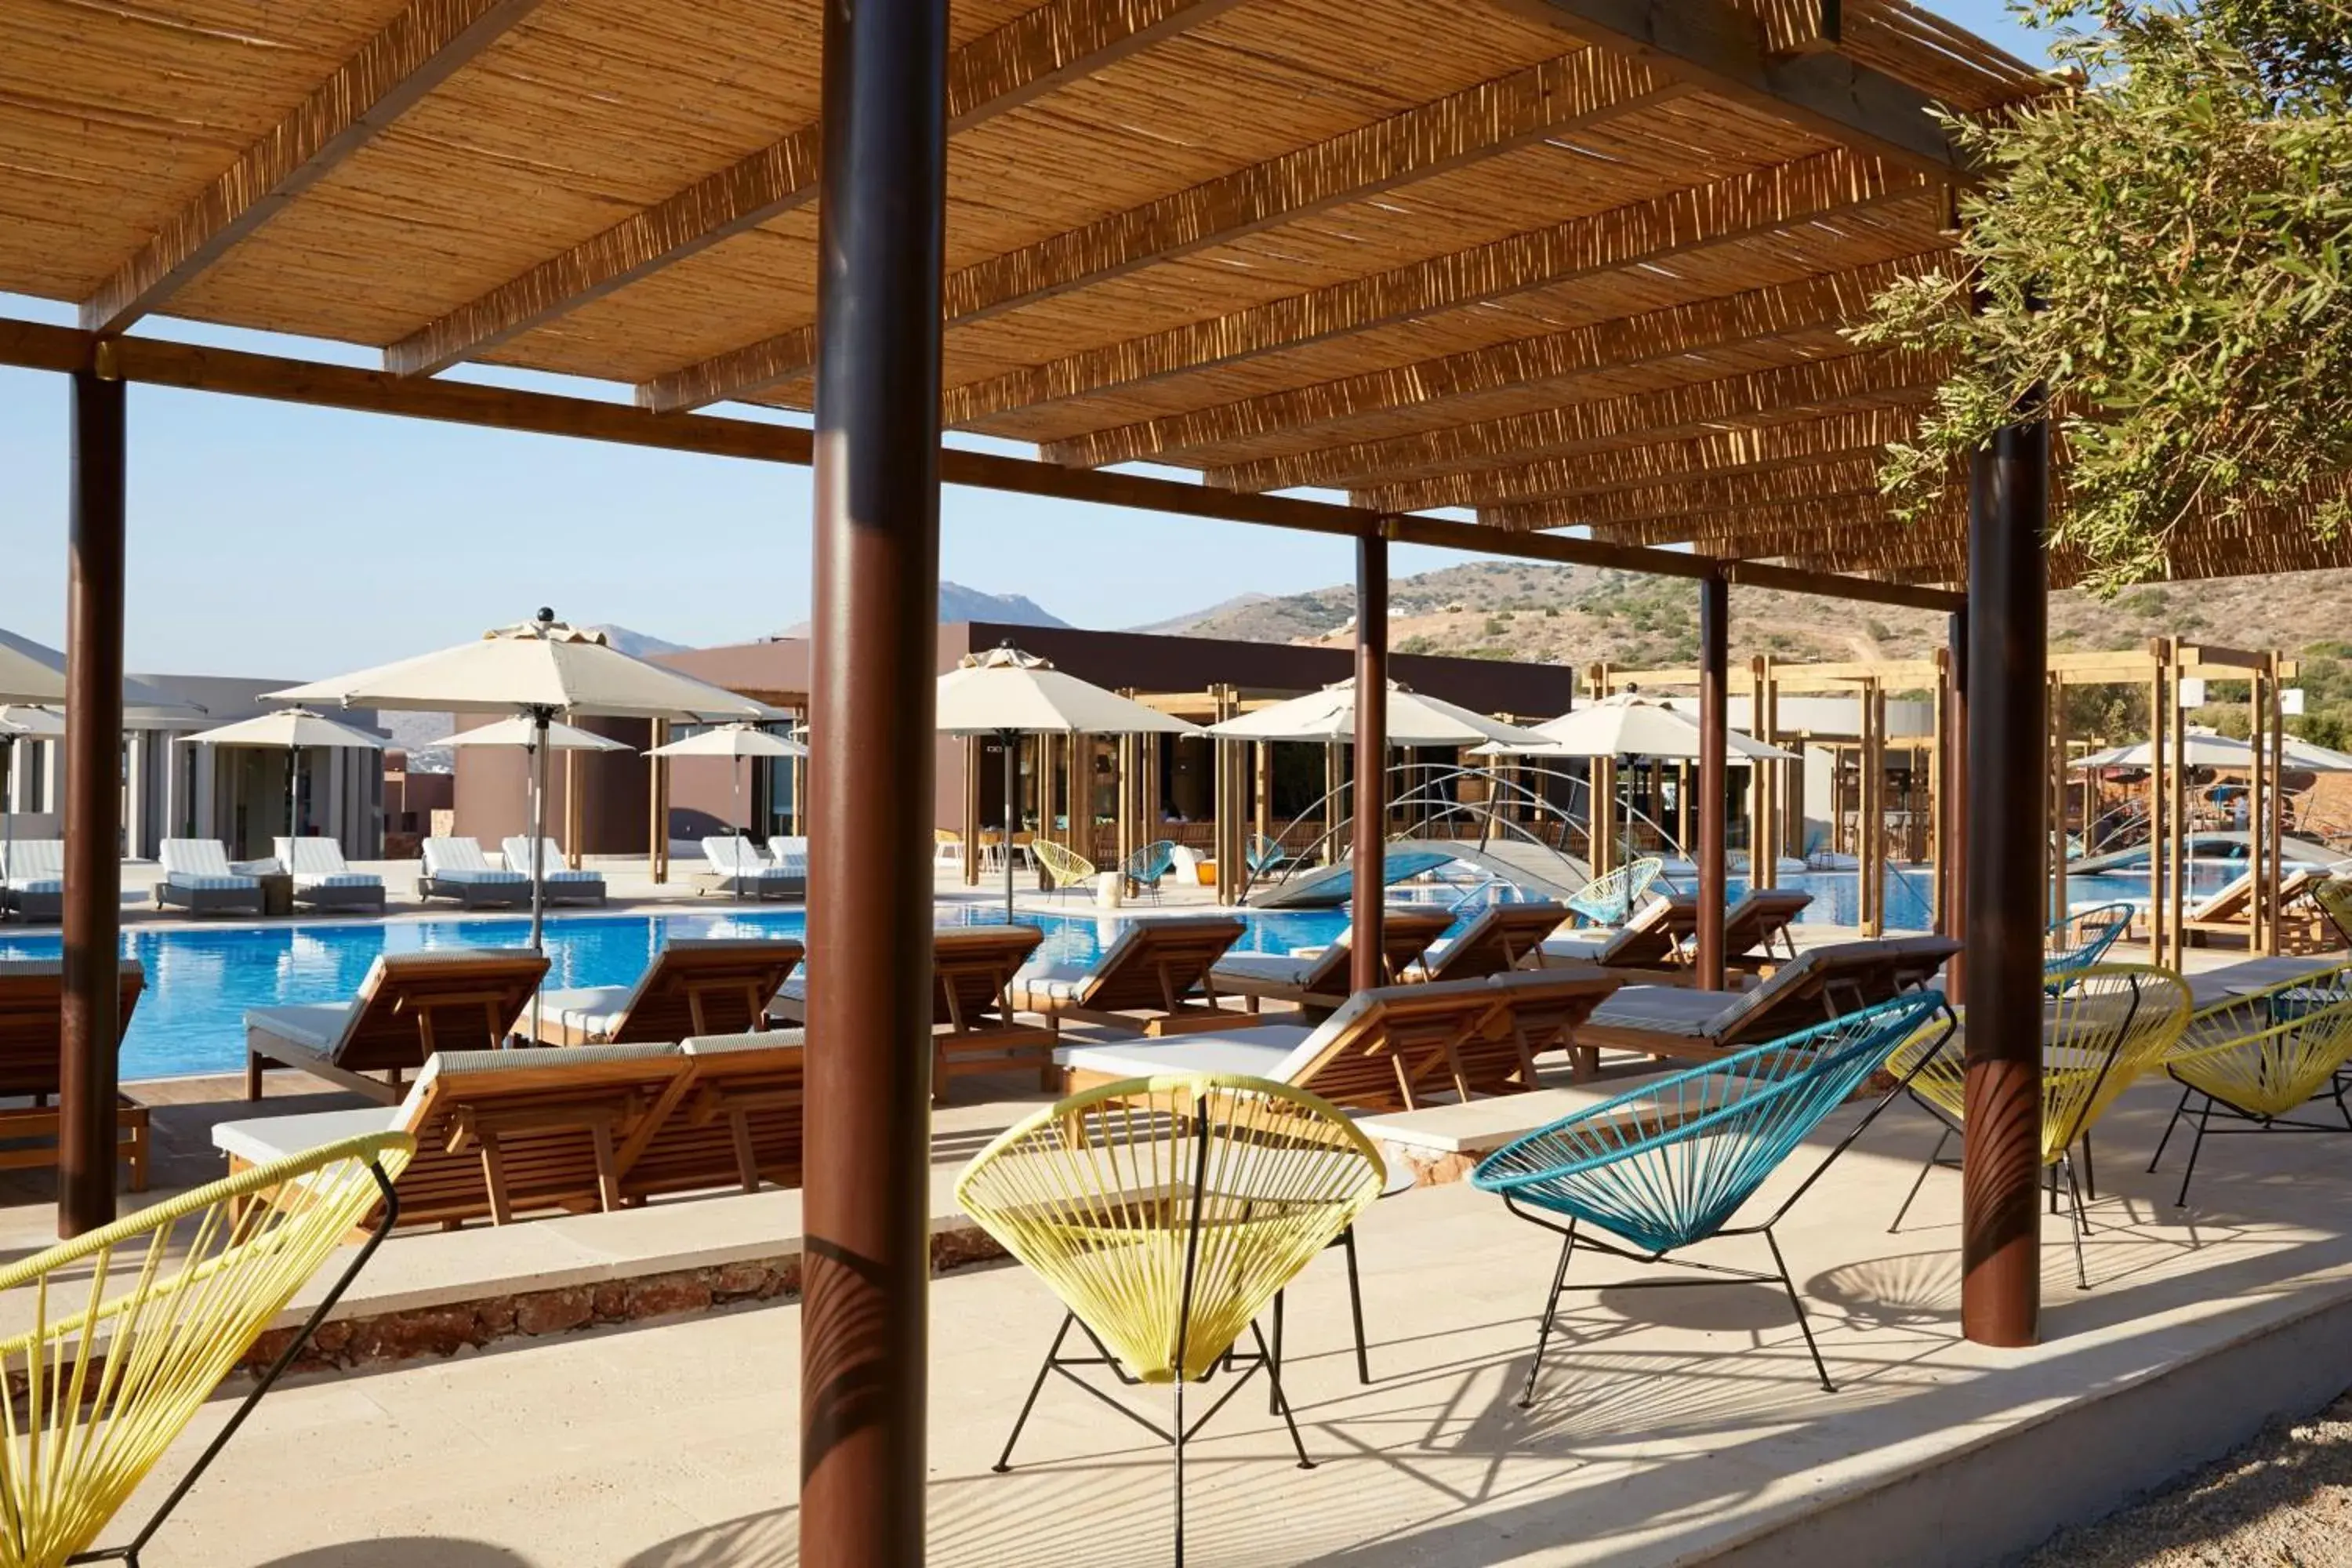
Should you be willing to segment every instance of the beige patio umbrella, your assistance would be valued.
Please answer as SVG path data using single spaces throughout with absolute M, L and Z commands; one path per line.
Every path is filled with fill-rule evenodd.
M 1391 681 L 1388 682 L 1387 739 L 1389 745 L 1472 748 L 1490 743 L 1532 746 L 1541 743 L 1536 733 Z M 1335 743 L 1352 741 L 1355 733 L 1355 682 L 1351 679 L 1210 726 L 1207 732 L 1222 739 Z
M 413 710 L 513 710 L 515 721 L 535 729 L 531 827 L 534 845 L 543 837 L 548 734 L 558 714 L 683 719 L 704 721 L 778 717 L 766 704 L 623 653 L 609 645 L 602 633 L 570 626 L 543 607 L 530 622 L 493 629 L 472 642 L 423 656 L 268 694 L 272 700 Z M 544 907 L 543 879 L 532 876 L 531 946 L 541 947 Z M 457 744 L 507 744 L 471 730 Z
M 1054 668 L 1050 662 L 1007 645 L 964 657 L 957 668 L 938 678 L 936 729 L 944 735 L 998 735 L 1003 745 L 1003 847 L 1005 903 L 1008 922 L 1014 914 L 1012 848 L 1018 821 L 1016 744 L 1021 734 L 1203 734 L 1202 728 Z
M 288 752 L 289 839 L 300 837 L 299 797 L 299 759 L 302 752 L 312 747 L 380 751 L 388 743 L 385 738 L 330 720 L 307 709 L 294 708 L 263 714 L 251 719 L 175 738 L 177 743 L 284 750 Z
M 1590 758 L 1604 757 L 1696 758 L 1702 755 L 1698 720 L 1663 702 L 1631 692 L 1621 692 L 1534 727 L 1538 745 L 1481 748 L 1490 753 Z M 1794 754 L 1727 727 L 1726 762 L 1740 767 L 1759 761 L 1794 761 Z
M 809 754 L 805 745 L 750 723 L 739 722 L 719 726 L 645 752 L 647 757 L 701 756 L 730 759 L 804 757 Z M 740 774 L 733 780 L 737 801 L 740 803 Z M 738 773 L 730 766 L 730 775 Z

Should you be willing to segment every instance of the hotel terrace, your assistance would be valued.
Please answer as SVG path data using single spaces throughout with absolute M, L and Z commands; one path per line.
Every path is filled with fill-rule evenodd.
M 2279 821 L 2288 779 L 2334 766 L 2285 734 L 2291 660 L 2184 641 L 2094 659 L 2048 652 L 2044 595 L 2084 569 L 2042 541 L 2064 470 L 2027 408 L 1921 524 L 1895 524 L 1874 481 L 1947 367 L 1844 336 L 1875 293 L 1948 258 L 1971 166 L 1932 110 L 1991 116 L 2065 86 L 1900 0 L 722 0 L 616 5 L 604 0 L 0 0 L 0 290 L 72 306 L 79 322 L 0 319 L 0 365 L 53 374 L 72 409 L 64 668 L 16 656 L 0 700 L 62 714 L 55 868 L 8 860 L 10 906 L 60 931 L 1 936 L 0 1029 L 13 1079 L 5 1553 L 47 1564 L 94 1545 L 153 1563 L 1257 1563 L 1994 1562 L 2352 1385 L 2352 1196 L 2332 1139 L 2219 1134 L 2341 1123 L 2352 1018 L 2335 878 Z M 419 917 L 407 881 L 306 835 L 258 867 L 167 837 L 161 868 L 125 870 L 123 638 L 130 388 L 157 386 L 811 469 L 815 619 L 798 687 L 629 658 L 547 614 L 458 650 L 297 688 L 312 721 L 438 705 L 532 746 L 508 789 L 624 721 L 790 770 L 792 832 L 673 868 L 659 766 L 646 773 L 648 858 L 583 864 L 570 770 L 500 865 L 454 834 L 415 887 L 467 912 Z M 1350 540 L 1358 604 L 1349 680 L 1108 681 L 988 647 L 945 671 L 932 622 L 943 484 Z M 1659 574 L 1696 584 L 1699 647 L 1689 668 L 1568 677 L 1549 712 L 1414 690 L 1386 647 L 1391 542 Z M 2046 699 L 2071 680 L 2146 689 L 2154 734 L 2093 773 L 2140 776 L 2142 899 L 2085 909 L 2066 891 L 2076 754 Z M 1729 658 L 1735 584 L 1948 616 L 1940 658 L 1787 672 Z M 2176 579 L 2352 563 L 2289 514 L 2182 529 L 2166 563 Z M 1794 757 L 1828 738 L 1853 785 L 1849 919 L 1819 919 Z M 1182 884 L 1160 863 L 1153 755 L 1210 721 L 1214 831 Z M 2191 784 L 2218 772 L 2242 781 L 2228 885 L 2197 899 Z M 1330 771 L 1307 841 L 1272 832 L 1266 752 L 1316 743 Z M 1888 752 L 1910 749 L 1928 896 L 1892 907 Z M 175 341 L 165 318 L 381 350 L 380 370 Z M 1112 841 L 1071 845 L 1073 735 L 1116 753 Z M 2234 753 L 2177 719 L 2188 681 L 2242 692 L 2252 731 Z M 450 377 L 467 363 L 579 377 L 577 396 Z M 1781 697 L 1850 703 L 1850 731 L 1783 719 Z M 1573 750 L 1562 736 L 1618 722 L 1654 737 Z

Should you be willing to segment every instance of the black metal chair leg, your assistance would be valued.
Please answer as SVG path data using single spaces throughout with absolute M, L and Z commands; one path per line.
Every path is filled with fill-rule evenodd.
M 1284 1421 L 1297 1452 L 1299 1469 L 1312 1469 L 1317 1467 L 1307 1455 L 1287 1399 L 1280 1388 L 1278 1366 L 1275 1358 L 1269 1354 L 1265 1338 L 1254 1321 L 1251 1330 L 1265 1365 L 1269 1378 L 1275 1385 L 1276 1405 Z
M 2084 1238 L 2087 1229 L 2083 1196 L 2070 1155 L 2062 1152 L 2058 1165 L 2063 1170 L 2068 1193 L 2073 1241 L 2078 1276 L 2078 1289 L 2086 1290 L 2090 1288 L 2084 1251 Z
M 1184 1391 L 1186 1380 L 1181 1364 L 1174 1381 L 1174 1418 L 1172 1429 L 1174 1450 L 1174 1568 L 1181 1568 L 1184 1561 L 1184 1451 L 1187 1436 L 1187 1428 L 1184 1412 Z
M 1284 1335 L 1286 1292 L 1278 1291 L 1274 1300 L 1272 1310 L 1273 1325 L 1272 1341 L 1272 1355 L 1267 1364 L 1270 1373 L 1275 1371 L 1281 1357 Z M 1268 1413 L 1273 1415 L 1286 1414 L 1283 1406 L 1278 1377 L 1270 1377 Z
M 1368 1346 L 1360 1289 L 1355 1238 L 1352 1225 L 1342 1231 L 1341 1239 L 1347 1273 L 1360 1384 L 1369 1385 L 1372 1381 L 1369 1369 Z
M 1573 1221 L 1564 1237 L 1562 1248 L 1539 1325 L 1538 1341 L 1519 1403 L 1523 1409 L 1531 1405 L 1542 1359 L 1554 1321 L 1558 1301 L 1575 1244 L 1575 1225 Z
M 2181 1095 L 2151 1158 L 2147 1172 L 2152 1174 L 2157 1169 L 2162 1155 L 2193 1091 L 2191 1087 L 2184 1084 Z
M 2097 1194 L 2090 1131 L 2085 1130 L 2079 1143 L 2082 1154 L 2081 1181 L 2083 1194 L 2095 1201 Z
M 1897 1234 L 1901 1224 L 1930 1173 L 1935 1167 L 1950 1136 L 1950 1127 L 1945 1126 L 1941 1130 L 1937 1142 L 1927 1158 L 1888 1228 L 1888 1234 Z
M 2210 1096 L 2207 1096 L 2201 1108 L 2188 1164 L 2184 1170 L 2183 1179 L 2176 1199 L 2176 1207 L 2184 1207 L 2194 1170 L 2209 1124 L 2214 1103 Z
M 1038 1397 L 1054 1367 L 1070 1328 L 1076 1321 L 1075 1314 L 1066 1312 L 1065 1318 L 1023 1405 L 998 1460 L 992 1468 L 994 1473 L 1008 1473 L 1013 1449 Z
M 1835 1385 L 1829 1377 L 1816 1342 L 1811 1331 L 1808 1318 L 1770 1227 L 1767 1226 L 1762 1232 L 1771 1252 L 1779 1276 L 1790 1300 L 1795 1317 L 1814 1364 L 1821 1385 L 1825 1392 L 1835 1393 Z

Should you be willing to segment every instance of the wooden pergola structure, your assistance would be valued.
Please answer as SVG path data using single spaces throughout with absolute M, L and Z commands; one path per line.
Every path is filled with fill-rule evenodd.
M 1965 1327 L 1980 1341 L 2027 1343 L 2036 1329 L 2038 1033 L 2043 771 L 2042 593 L 2050 441 L 2032 408 L 1980 458 L 1940 521 L 1894 530 L 1872 491 L 1877 448 L 1909 433 L 1938 367 L 1841 337 L 1874 291 L 1948 250 L 1953 191 L 1972 175 L 1927 108 L 1990 112 L 2047 88 L 2019 62 L 1902 0 L 732 0 L 616 5 L 606 0 L 150 0 L 136 8 L 0 0 L 0 54 L 23 89 L 0 96 L 0 289 L 77 304 L 79 329 L 0 321 L 0 363 L 67 374 L 73 402 L 64 1226 L 110 1219 L 126 388 L 136 382 L 814 467 L 815 756 L 810 767 L 812 1101 L 806 1155 L 803 1552 L 841 1568 L 921 1561 L 929 1031 L 930 755 L 939 489 L 942 482 L 1318 531 L 1358 543 L 1360 748 L 1382 735 L 1390 541 L 1670 574 L 1700 584 L 1702 727 L 1723 729 L 1730 582 L 1951 611 L 1969 797 L 2005 825 L 1964 851 L 1971 1030 Z M 153 313 L 381 348 L 375 372 L 170 342 L 134 331 Z M 2352 542 L 2322 549 L 2283 526 L 2184 538 L 2174 565 L 2189 574 L 2352 561 Z M 1719 776 L 1701 787 L 1701 976 L 1720 974 L 1724 825 Z M 520 366 L 634 388 L 629 405 L 437 379 L 461 363 Z M 693 412 L 731 399 L 814 411 L 814 428 Z M 1035 444 L 1042 461 L 940 446 L 941 427 Z M 1359 858 L 1377 853 L 1381 811 L 1358 802 Z M 1378 927 L 1378 883 L 1357 879 L 1359 933 Z M 898 790 L 875 788 L 871 756 L 908 759 Z M 1119 470 L 1136 461 L 1196 469 L 1204 484 Z M 1271 492 L 1298 485 L 1346 490 L 1344 504 Z

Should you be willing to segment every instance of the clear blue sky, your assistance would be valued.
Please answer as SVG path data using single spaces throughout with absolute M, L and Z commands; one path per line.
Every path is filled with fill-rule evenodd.
M 681 643 L 715 644 L 771 633 L 806 617 L 810 577 L 809 483 L 804 470 L 139 387 L 131 389 L 128 656 L 132 668 L 165 672 L 314 678 L 439 647 L 550 605 L 567 619 L 624 625 Z M 1348 578 L 1353 559 L 1344 541 L 950 489 L 943 500 L 941 574 L 988 592 L 1023 592 L 1073 624 L 1108 628 L 1158 620 L 1247 591 L 1297 593 Z M 56 646 L 64 632 L 66 383 L 55 375 L 0 370 L 0 626 Z M 1933 8 L 2032 59 L 2043 52 L 1995 0 L 1928 0 Z M 369 352 L 156 321 L 146 331 L 367 364 Z M 66 307 L 0 293 L 0 314 L 65 322 Z M 1447 552 L 1400 548 L 1392 565 L 1399 575 L 1451 563 Z M 582 392 L 577 383 L 469 371 L 480 378 Z

